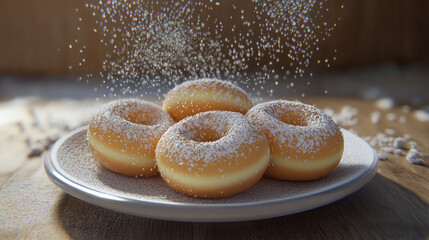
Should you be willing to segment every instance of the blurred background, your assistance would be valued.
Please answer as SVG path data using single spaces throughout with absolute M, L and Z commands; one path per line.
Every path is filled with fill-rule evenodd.
M 333 95 L 370 98 L 370 99 L 388 96 L 398 97 L 400 101 L 411 101 L 419 104 L 428 101 L 429 77 L 429 0 L 345 0 L 340 2 L 336 1 L 328 1 L 324 4 L 333 10 L 326 13 L 328 19 L 335 21 L 337 25 L 328 39 L 320 43 L 320 50 L 314 53 L 314 59 L 336 58 L 328 66 L 311 61 L 308 68 L 314 73 L 311 82 L 312 86 L 308 94 L 322 95 L 326 92 Z M 100 72 L 105 55 L 105 50 L 100 42 L 100 31 L 94 33 L 91 20 L 79 22 L 77 18 L 90 19 L 93 9 L 84 7 L 88 0 L 1 0 L 0 4 L 0 97 L 5 98 L 22 86 L 45 82 L 66 83 L 76 82 L 76 78 L 89 72 Z M 71 50 L 68 45 L 77 39 L 86 46 L 86 68 L 69 68 L 81 59 L 80 53 L 75 49 Z M 286 56 L 280 60 L 288 61 Z M 344 8 L 337 8 L 340 3 Z M 33 86 L 29 91 L 36 91 Z M 81 31 L 75 31 L 78 26 Z M 78 95 L 83 93 L 69 93 Z M 225 23 L 225 28 L 230 27 Z

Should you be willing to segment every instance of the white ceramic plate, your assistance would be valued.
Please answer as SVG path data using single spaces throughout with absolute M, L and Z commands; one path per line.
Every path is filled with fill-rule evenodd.
M 263 219 L 291 214 L 319 207 L 336 201 L 354 192 L 366 184 L 376 173 L 378 165 L 377 153 L 364 141 L 354 134 L 346 130 L 342 130 L 344 136 L 345 148 L 342 159 L 338 167 L 327 176 L 317 181 L 303 182 L 294 182 L 280 181 L 264 177 L 255 185 L 251 188 L 230 198 L 218 199 L 200 199 L 189 197 L 174 191 L 165 184 L 160 177 L 148 178 L 136 178 L 123 176 L 106 170 L 98 164 L 89 151 L 86 135 L 87 127 L 82 127 L 66 135 L 56 142 L 45 159 L 45 170 L 52 181 L 66 192 L 73 196 L 92 204 L 128 214 L 151 218 L 179 221 L 208 222 L 221 222 Z

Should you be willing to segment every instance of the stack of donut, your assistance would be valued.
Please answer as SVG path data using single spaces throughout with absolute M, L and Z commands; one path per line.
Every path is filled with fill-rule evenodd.
M 331 118 L 315 107 L 295 101 L 280 100 L 263 103 L 253 106 L 249 97 L 241 88 L 228 82 L 211 79 L 199 79 L 178 85 L 168 93 L 161 107 L 146 101 L 134 99 L 119 100 L 106 105 L 91 119 L 88 130 L 89 147 L 94 157 L 106 168 L 112 171 L 129 176 L 142 177 L 150 177 L 160 174 L 163 180 L 172 188 L 187 195 L 203 198 L 216 198 L 227 197 L 248 189 L 260 180 L 264 174 L 275 179 L 294 181 L 305 181 L 318 179 L 324 177 L 338 165 L 342 156 L 344 143 L 340 129 Z

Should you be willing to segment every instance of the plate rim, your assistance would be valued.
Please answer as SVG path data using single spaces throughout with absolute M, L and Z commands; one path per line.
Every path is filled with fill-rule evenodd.
M 92 204 L 120 212 L 132 215 L 157 219 L 190 222 L 228 222 L 254 220 L 283 216 L 305 211 L 320 207 L 334 202 L 347 196 L 361 188 L 373 178 L 377 172 L 379 160 L 376 151 L 367 143 L 354 133 L 342 128 L 341 131 L 351 135 L 361 141 L 372 151 L 373 159 L 372 163 L 345 180 L 314 191 L 284 198 L 278 198 L 260 201 L 240 203 L 200 203 L 196 204 L 173 202 L 161 202 L 149 199 L 145 200 L 124 196 L 120 196 L 114 193 L 108 193 L 94 189 L 86 185 L 63 170 L 59 165 L 55 155 L 58 151 L 69 138 L 83 131 L 87 131 L 88 126 L 82 126 L 66 134 L 56 141 L 49 151 L 45 158 L 44 165 L 45 171 L 52 182 L 67 193 L 77 198 Z M 193 211 L 204 212 L 206 214 L 189 214 Z M 252 213 L 255 207 L 259 208 L 258 214 Z M 322 199 L 322 201 L 314 201 L 315 198 Z M 291 208 L 287 205 L 293 205 L 296 207 Z M 220 209 L 225 210 L 220 213 Z M 250 207 L 252 211 L 248 211 Z M 274 211 L 270 209 L 277 209 Z

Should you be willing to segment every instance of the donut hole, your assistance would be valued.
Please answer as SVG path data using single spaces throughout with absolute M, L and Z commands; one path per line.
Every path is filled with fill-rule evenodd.
M 192 140 L 196 142 L 214 142 L 220 139 L 225 135 L 223 131 L 215 130 L 216 129 L 205 128 L 197 129 L 199 128 L 195 128 L 190 130 L 183 133 L 183 134 L 187 139 Z
M 122 116 L 124 120 L 137 124 L 143 125 L 152 126 L 157 124 L 157 119 L 155 114 L 150 114 L 146 112 L 140 111 L 134 111 L 136 112 L 129 113 Z
M 305 116 L 307 115 L 301 110 L 296 110 L 294 111 L 285 111 L 281 112 L 269 113 L 272 117 L 281 122 L 286 124 L 295 126 L 302 127 L 308 126 L 308 121 Z
M 286 124 L 295 126 L 299 126 L 303 127 L 308 125 L 307 124 L 305 120 L 300 116 L 296 117 L 290 116 L 283 116 L 282 118 L 278 118 L 278 120 Z

